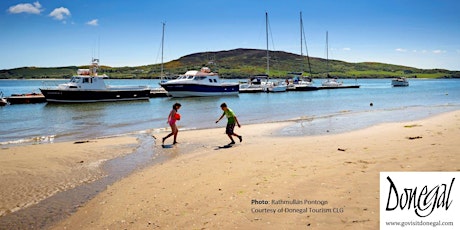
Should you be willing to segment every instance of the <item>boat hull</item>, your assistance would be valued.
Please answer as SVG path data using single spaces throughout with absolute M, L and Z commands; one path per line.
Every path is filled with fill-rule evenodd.
M 356 88 L 360 88 L 360 85 L 341 85 L 339 86 L 323 86 L 317 87 L 318 90 L 331 89 L 343 89 Z
M 50 89 L 40 89 L 45 98 L 47 102 L 66 103 L 72 103 L 95 102 L 106 102 L 119 101 L 142 100 L 148 100 L 150 96 L 150 89 L 146 88 L 147 89 L 129 90 L 72 90 Z
M 260 87 L 261 88 L 241 88 L 239 89 L 239 93 L 258 93 L 265 92 L 265 90 L 264 89 Z
M 46 102 L 46 101 L 45 97 L 41 94 L 26 94 L 22 95 L 13 95 L 9 97 L 6 98 L 6 99 L 9 103 L 10 104 L 25 104 L 38 103 L 42 103 Z
M 0 98 L 0 106 L 4 106 L 8 104 L 7 100 L 3 98 Z
M 409 83 L 406 81 L 392 81 L 392 86 L 395 87 L 404 87 L 409 86 Z
M 208 85 L 198 84 L 172 84 L 164 83 L 160 85 L 173 97 L 194 97 L 217 96 L 225 96 L 238 95 L 239 91 L 239 84 Z
M 287 88 L 287 91 L 311 91 L 318 90 L 318 87 L 314 86 L 295 86 L 293 87 Z
M 281 92 L 285 92 L 287 91 L 287 87 L 285 86 L 282 86 L 278 87 L 270 87 L 269 86 L 268 91 L 274 93 Z

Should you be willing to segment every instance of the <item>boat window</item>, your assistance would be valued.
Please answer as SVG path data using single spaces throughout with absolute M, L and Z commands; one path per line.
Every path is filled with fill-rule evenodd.
M 83 83 L 88 83 L 89 81 L 89 79 L 87 78 L 83 78 Z
M 217 80 L 215 79 L 213 79 L 214 83 L 217 83 Z
M 187 79 L 194 79 L 194 76 L 187 76 Z
M 78 77 L 71 77 L 73 78 L 69 81 L 73 83 L 78 83 L 79 79 Z
M 212 83 L 212 79 L 208 79 L 210 80 L 208 81 Z
M 196 80 L 197 81 L 205 79 L 207 77 L 203 77 L 195 76 L 193 80 Z

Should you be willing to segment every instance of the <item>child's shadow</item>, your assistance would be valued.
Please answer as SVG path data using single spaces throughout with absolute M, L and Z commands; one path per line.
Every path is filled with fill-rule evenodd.
M 228 145 L 218 146 L 214 149 L 217 150 L 231 148 L 235 145 L 226 144 Z
M 162 144 L 162 148 L 172 148 L 175 146 L 171 144 L 168 145 Z

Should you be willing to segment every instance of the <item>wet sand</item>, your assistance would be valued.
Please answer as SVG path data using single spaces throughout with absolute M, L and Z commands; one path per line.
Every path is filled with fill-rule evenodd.
M 114 137 L 80 141 L 39 145 L 19 146 L 0 149 L 0 183 L 3 187 L 0 190 L 0 217 L 37 203 L 59 192 L 68 190 L 82 184 L 94 181 L 104 176 L 104 172 L 101 169 L 101 165 L 106 161 L 132 152 L 135 147 L 138 143 L 135 137 Z
M 459 171 L 458 149 L 460 145 L 460 110 L 422 120 L 398 123 L 383 124 L 352 132 L 317 136 L 281 136 L 282 130 L 297 124 L 286 122 L 243 126 L 235 131 L 243 136 L 243 141 L 230 148 L 220 148 L 229 142 L 222 127 L 215 129 L 180 131 L 178 146 L 163 149 L 158 142 L 155 147 L 174 158 L 163 163 L 150 166 L 136 172 L 112 185 L 85 204 L 69 218 L 55 225 L 53 229 L 228 229 L 304 229 L 308 227 L 316 229 L 379 229 L 379 171 Z M 33 158 L 26 157 L 17 162 L 0 159 L 1 175 L 8 175 L 23 168 L 32 168 L 29 173 L 52 178 L 56 171 L 70 171 L 52 181 L 82 180 L 76 179 L 70 168 L 83 158 L 69 154 L 64 157 L 45 158 L 39 156 L 51 151 L 66 152 L 76 145 L 71 143 L 44 145 L 49 149 Z M 126 137 L 113 141 L 109 139 L 100 149 L 90 152 L 96 156 L 92 160 L 83 159 L 84 162 L 96 162 L 114 149 L 136 143 L 135 139 Z M 35 151 L 42 146 L 26 146 L 3 149 L 1 153 L 16 154 Z M 35 166 L 38 158 L 57 163 L 58 169 L 51 165 L 45 173 Z M 6 195 L 17 190 L 20 183 L 9 180 L 0 183 L 12 188 L 9 192 L 1 191 Z M 29 182 L 24 174 L 18 175 L 18 180 L 24 184 Z M 103 142 L 80 143 L 81 148 Z M 2 197 L 0 203 L 3 208 L 8 200 Z M 159 138 L 166 133 L 156 133 Z M 31 190 L 38 185 L 31 184 Z M 78 154 L 87 154 L 87 150 Z

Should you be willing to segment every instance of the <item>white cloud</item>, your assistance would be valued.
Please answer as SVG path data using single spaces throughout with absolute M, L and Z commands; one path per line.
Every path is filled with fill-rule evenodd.
M 434 55 L 435 54 L 439 54 L 446 53 L 446 51 L 444 50 L 433 50 Z
M 398 52 L 406 52 L 407 50 L 402 48 L 401 48 L 394 49 Z
M 63 20 L 67 17 L 71 15 L 70 11 L 67 8 L 61 7 L 53 10 L 49 15 L 50 16 L 57 20 Z
M 18 4 L 14 6 L 11 6 L 8 10 L 9 13 L 17 14 L 22 13 L 36 14 L 40 14 L 43 10 L 41 5 L 38 1 L 32 4 L 28 3 L 24 3 Z
M 344 51 L 351 51 L 351 48 L 346 47 L 346 48 L 341 49 Z
M 94 19 L 92 20 L 87 22 L 86 24 L 89 25 L 94 26 L 98 26 L 99 24 L 98 23 L 98 19 Z

